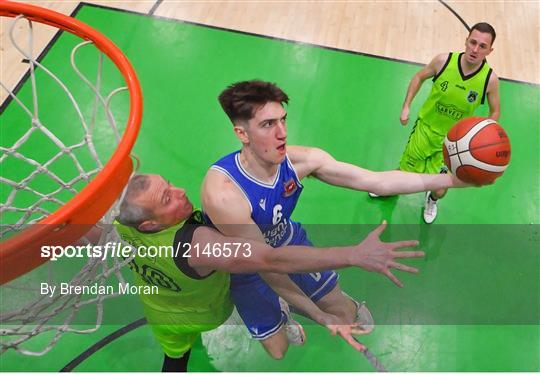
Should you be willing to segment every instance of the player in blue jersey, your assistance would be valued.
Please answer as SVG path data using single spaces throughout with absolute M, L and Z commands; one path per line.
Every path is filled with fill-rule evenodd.
M 287 146 L 286 111 L 282 104 L 288 103 L 288 96 L 275 84 L 259 81 L 246 81 L 233 84 L 219 95 L 220 104 L 232 122 L 235 134 L 242 144 L 241 150 L 224 157 L 215 163 L 206 174 L 202 189 L 202 200 L 204 211 L 218 229 L 228 236 L 239 236 L 266 242 L 275 247 L 286 245 L 312 245 L 300 224 L 289 220 L 303 187 L 301 181 L 304 177 L 311 176 L 333 185 L 385 195 L 412 193 L 434 189 L 467 186 L 452 175 L 437 175 L 417 174 L 398 171 L 374 172 L 349 164 L 337 161 L 321 149 L 296 146 Z M 341 292 L 335 271 L 282 275 L 268 273 L 231 275 L 231 295 L 240 315 L 254 338 L 260 340 L 270 355 L 278 359 L 283 357 L 288 347 L 288 340 L 283 326 L 288 317 L 280 309 L 279 299 L 276 292 L 292 305 L 307 315 L 313 317 L 321 310 L 336 316 L 345 324 L 357 323 L 364 324 L 364 333 L 370 332 L 373 326 L 366 325 L 369 311 L 362 305 Z M 384 274 L 400 287 L 402 283 L 387 269 Z M 412 270 L 396 262 L 392 267 L 401 270 Z

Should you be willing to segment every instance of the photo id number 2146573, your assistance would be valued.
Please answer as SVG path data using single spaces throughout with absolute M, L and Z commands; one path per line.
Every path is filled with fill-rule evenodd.
M 211 257 L 237 257 L 242 256 L 247 258 L 251 256 L 252 252 L 250 243 L 229 242 L 231 243 L 208 243 L 204 245 L 199 245 L 199 243 L 192 244 L 190 243 L 183 243 L 183 248 L 184 250 L 183 257 L 187 258 L 204 256 Z

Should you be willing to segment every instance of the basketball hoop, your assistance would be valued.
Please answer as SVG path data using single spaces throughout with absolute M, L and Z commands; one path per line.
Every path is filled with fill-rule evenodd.
M 0 284 L 6 284 L 46 262 L 48 258 L 39 256 L 41 247 L 47 245 L 65 246 L 74 243 L 82 237 L 97 223 L 111 224 L 115 217 L 115 210 L 121 194 L 133 171 L 133 163 L 130 154 L 139 130 L 142 114 L 142 95 L 139 81 L 131 64 L 122 51 L 103 35 L 91 27 L 71 17 L 41 7 L 7 1 L 0 1 L 0 16 L 15 18 L 9 33 L 13 45 L 30 64 L 30 82 L 32 86 L 32 105 L 25 105 L 19 97 L 0 81 L 0 86 L 10 95 L 12 105 L 18 104 L 30 119 L 30 128 L 13 143 L 8 145 L 0 144 L 0 166 L 12 158 L 34 170 L 22 180 L 13 180 L 3 168 L 0 184 L 5 191 L 10 189 L 6 202 L 2 201 L 0 212 L 2 223 L 0 259 Z M 0 353 L 12 348 L 24 354 L 41 355 L 51 349 L 63 332 L 70 331 L 82 333 L 91 332 L 95 329 L 81 331 L 69 328 L 69 322 L 79 307 L 89 302 L 75 298 L 74 302 L 66 302 L 66 298 L 51 298 L 51 302 L 40 298 L 19 310 L 4 313 L 1 317 L 2 326 L 0 336 L 17 336 L 18 340 L 0 344 Z M 64 82 L 38 61 L 32 54 L 33 22 L 50 26 L 69 32 L 85 40 L 71 50 L 71 63 L 75 72 L 83 82 L 83 86 L 94 98 L 94 111 L 89 125 L 73 94 Z M 82 126 L 83 138 L 72 143 L 63 140 L 45 126 L 37 109 L 36 68 L 61 88 L 73 105 Z M 57 153 L 44 162 L 37 162 L 33 157 L 22 154 L 21 148 L 34 133 L 47 136 L 57 149 Z M 95 84 L 91 83 L 78 68 L 75 62 L 79 48 L 93 43 L 99 52 L 98 77 Z M 96 114 L 101 104 L 108 124 L 107 131 L 117 144 L 112 154 L 98 155 L 94 129 Z M 115 263 L 112 267 L 90 260 L 74 279 L 75 283 L 97 279 L 101 281 L 119 270 L 126 262 Z M 129 114 L 121 138 L 110 106 L 111 100 L 119 91 L 129 91 Z M 101 72 L 103 56 L 107 56 L 120 73 L 119 78 L 125 86 L 114 89 L 107 95 L 101 95 Z M 20 348 L 20 344 L 43 331 L 57 329 L 57 334 L 43 351 L 36 353 Z M 49 167 L 63 155 L 72 161 L 79 175 L 64 181 Z M 48 309 L 52 302 L 60 303 L 63 308 L 53 307 L 54 314 L 71 307 L 70 315 L 60 327 L 44 326 L 53 314 Z M 14 25 L 21 20 L 28 22 L 29 38 L 27 51 L 14 40 Z M 29 186 L 34 178 L 47 176 L 58 188 L 51 192 L 45 192 Z M 88 170 L 76 157 L 80 149 L 85 149 L 95 164 Z M 21 191 L 36 198 L 29 206 L 16 206 L 17 196 Z M 101 320 L 101 303 L 105 297 L 98 297 L 92 301 L 98 304 L 97 330 Z M 8 222 L 3 214 L 20 214 L 14 222 Z M 22 123 L 3 121 L 2 126 L 22 126 Z M 101 235 L 100 242 L 104 242 L 111 233 L 110 229 Z M 59 205 L 55 211 L 44 207 L 48 203 Z M 63 200 L 62 193 L 67 191 L 73 197 Z M 33 325 L 31 332 L 23 327 Z M 16 326 L 8 329 L 6 323 Z M 86 185 L 78 189 L 81 182 Z M 97 268 L 103 268 L 98 275 Z
M 0 2 L 0 16 L 9 17 L 23 16 L 30 21 L 39 22 L 62 29 L 92 42 L 96 47 L 113 61 L 123 75 L 130 94 L 130 111 L 125 132 L 110 160 L 88 185 L 66 204 L 55 212 L 44 218 L 36 225 L 3 242 L 0 254 L 0 284 L 3 284 L 27 272 L 43 263 L 47 260 L 40 257 L 38 248 L 51 242 L 61 245 L 72 243 L 85 234 L 84 229 L 96 223 L 106 212 L 122 191 L 133 169 L 130 153 L 138 133 L 142 115 L 142 94 L 138 79 L 131 64 L 121 51 L 107 38 L 89 26 L 75 19 L 50 10 L 26 4 L 5 1 Z

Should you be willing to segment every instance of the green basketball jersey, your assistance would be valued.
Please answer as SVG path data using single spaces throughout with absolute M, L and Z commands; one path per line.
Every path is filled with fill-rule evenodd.
M 218 325 L 222 323 L 229 317 L 233 307 L 229 295 L 229 274 L 216 271 L 204 277 L 199 276 L 187 263 L 187 258 L 183 256 L 187 246 L 191 244 L 191 238 L 196 227 L 202 223 L 202 213 L 196 210 L 186 222 L 155 233 L 142 233 L 135 229 L 115 222 L 115 227 L 122 238 L 136 248 L 143 248 L 129 265 L 135 276 L 137 285 L 154 285 L 158 287 L 158 294 L 140 294 L 146 310 L 150 309 L 154 311 L 178 315 L 178 320 L 184 324 L 188 322 L 194 325 Z M 152 257 L 140 255 L 146 251 L 151 254 L 152 250 L 148 251 L 151 246 L 171 249 L 163 249 L 161 255 Z M 186 243 L 181 242 L 175 243 L 179 237 L 185 238 Z M 153 323 L 171 323 L 169 319 L 165 321 L 153 321 Z
M 442 136 L 446 136 L 447 133 L 454 124 L 463 118 L 472 116 L 476 108 L 485 101 L 487 86 L 492 70 L 484 59 L 481 66 L 474 72 L 466 76 L 462 72 L 460 63 L 463 53 L 454 53 L 449 54 L 448 58 L 441 70 L 433 79 L 433 85 L 429 96 L 420 110 L 419 115 L 423 122 L 428 124 L 432 131 Z

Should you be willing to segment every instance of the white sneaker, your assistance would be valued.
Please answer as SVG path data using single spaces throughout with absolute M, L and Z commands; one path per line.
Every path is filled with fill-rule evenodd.
M 356 306 L 356 316 L 355 323 L 360 325 L 367 335 L 373 331 L 375 326 L 373 318 L 371 313 L 365 304 L 365 301 L 359 303 L 354 299 L 344 292 L 342 291 L 343 295 L 353 301 Z
M 301 324 L 292 318 L 290 311 L 289 306 L 286 301 L 281 298 L 279 298 L 280 307 L 282 312 L 286 315 L 287 319 L 285 326 L 285 330 L 289 344 L 294 345 L 302 345 L 305 343 L 306 337 L 304 330 Z
M 431 197 L 431 193 L 430 191 L 426 193 L 424 210 L 423 213 L 423 218 L 425 222 L 425 223 L 430 224 L 436 219 L 437 215 L 437 201 L 435 201 L 430 198 Z
M 377 198 L 381 196 L 371 192 L 368 192 L 369 197 L 373 198 Z

